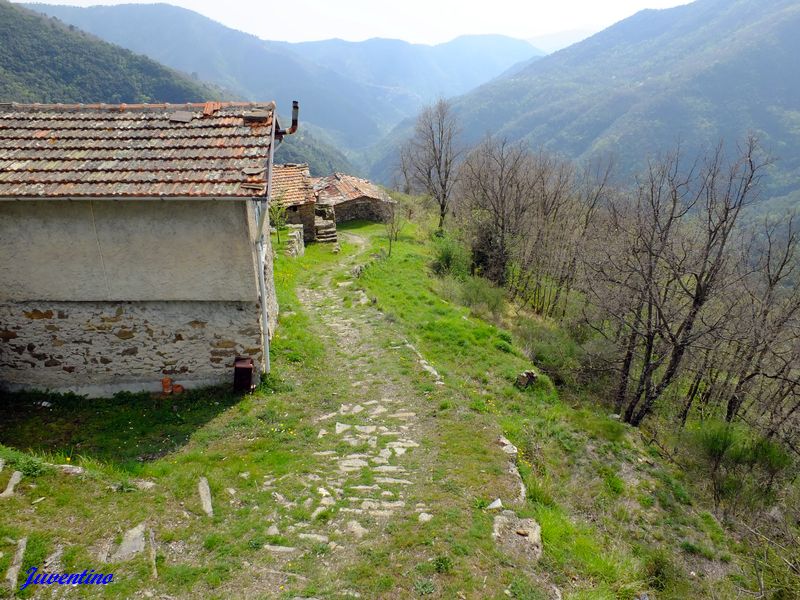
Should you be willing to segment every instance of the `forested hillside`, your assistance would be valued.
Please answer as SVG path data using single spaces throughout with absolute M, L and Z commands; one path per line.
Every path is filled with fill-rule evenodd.
M 537 61 L 477 89 L 455 101 L 455 108 L 463 124 L 463 142 L 468 145 L 477 141 L 488 131 L 574 158 L 613 154 L 617 168 L 627 174 L 637 172 L 648 159 L 681 143 L 687 155 L 717 144 L 721 138 L 731 146 L 753 131 L 763 146 L 776 159 L 767 195 L 780 196 L 796 191 L 800 173 L 800 114 L 796 108 L 800 92 L 800 3 L 796 0 L 698 0 L 690 4 L 663 11 L 645 10 L 578 44 Z M 389 151 L 380 156 L 373 175 L 387 180 L 394 159 Z
M 150 59 L 112 45 L 71 27 L 5 1 L 0 1 L 0 101 L 39 102 L 125 102 L 129 103 L 201 101 L 219 97 L 219 91 L 189 78 Z

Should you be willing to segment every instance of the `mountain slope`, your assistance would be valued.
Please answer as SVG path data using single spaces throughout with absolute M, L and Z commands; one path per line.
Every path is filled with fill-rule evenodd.
M 39 102 L 124 102 L 128 103 L 201 101 L 219 96 L 219 91 L 192 80 L 145 57 L 138 55 L 56 22 L 39 14 L 0 0 L 0 85 L 0 101 Z
M 374 40 L 353 44 L 336 40 L 306 44 L 269 42 L 224 26 L 197 13 L 166 4 L 101 6 L 85 8 L 30 3 L 29 8 L 51 15 L 112 42 L 208 81 L 212 81 L 249 99 L 277 99 L 279 107 L 288 106 L 293 98 L 301 101 L 304 120 L 323 128 L 339 143 L 350 150 L 360 150 L 375 142 L 405 117 L 415 114 L 422 104 L 437 96 L 459 94 L 501 73 L 513 64 L 536 54 L 536 50 L 526 42 L 497 37 L 457 40 L 441 47 L 416 46 L 395 40 Z M 424 72 L 419 69 L 418 61 L 422 55 L 427 55 Z
M 800 41 L 800 3 L 796 0 L 698 0 L 692 4 L 662 11 L 646 10 L 574 46 L 544 58 L 507 77 L 500 78 L 460 98 L 456 106 L 464 123 L 480 123 L 511 139 L 528 139 L 532 144 L 580 158 L 611 152 L 628 169 L 637 169 L 646 157 L 673 147 L 679 140 L 689 152 L 714 144 L 721 138 L 733 143 L 751 131 L 758 134 L 765 148 L 779 159 L 775 192 L 786 191 L 800 172 Z M 483 127 L 464 128 L 471 142 L 485 133 Z

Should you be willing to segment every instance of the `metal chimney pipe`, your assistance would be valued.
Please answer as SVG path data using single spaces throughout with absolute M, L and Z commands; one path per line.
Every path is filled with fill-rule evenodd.
M 276 133 L 276 137 L 282 139 L 284 135 L 291 135 L 297 132 L 299 121 L 299 103 L 296 99 L 292 103 L 292 119 L 290 128 L 287 130 L 283 130 L 279 129 Z

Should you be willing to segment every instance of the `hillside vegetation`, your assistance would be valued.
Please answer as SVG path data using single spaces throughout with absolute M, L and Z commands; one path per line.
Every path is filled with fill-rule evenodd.
M 192 80 L 149 59 L 100 40 L 76 29 L 10 3 L 5 0 L 0 0 L 0 30 L 4 33 L 0 37 L 0 101 L 37 102 L 97 102 L 122 103 L 203 101 L 218 98 L 220 94 L 217 89 Z

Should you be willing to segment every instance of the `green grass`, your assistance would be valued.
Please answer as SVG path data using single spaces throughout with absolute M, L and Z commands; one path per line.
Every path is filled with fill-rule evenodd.
M 143 462 L 151 461 L 172 452 L 187 443 L 192 433 L 241 399 L 224 389 L 206 389 L 185 392 L 178 396 L 164 398 L 146 393 L 137 394 L 121 393 L 110 399 L 99 399 L 88 402 L 82 397 L 70 394 L 20 393 L 0 395 L 0 410 L 5 416 L 0 422 L 0 440 L 7 446 L 49 455 L 53 461 L 79 463 L 83 459 L 89 458 L 111 463 L 124 470 L 137 472 Z M 40 404 L 45 401 L 53 405 L 47 408 Z
M 158 584 L 149 581 L 144 557 L 118 567 L 121 584 L 107 592 L 108 597 L 135 597 L 141 581 L 165 595 L 235 597 L 243 591 L 235 586 L 246 575 L 251 595 L 338 597 L 346 589 L 368 598 L 420 597 L 545 599 L 553 582 L 566 598 L 634 598 L 636 594 L 664 590 L 667 598 L 706 597 L 712 587 L 724 596 L 730 589 L 728 581 L 687 580 L 679 562 L 692 551 L 731 552 L 724 529 L 709 514 L 691 515 L 695 503 L 685 482 L 648 454 L 628 427 L 591 405 L 571 406 L 583 391 L 578 380 L 562 384 L 571 390 L 567 402 L 547 374 L 567 370 L 576 349 L 558 350 L 560 335 L 554 333 L 531 354 L 524 346 L 531 341 L 496 314 L 480 319 L 473 308 L 441 296 L 441 281 L 431 272 L 432 244 L 417 228 L 408 225 L 389 258 L 381 257 L 387 243 L 382 225 L 358 223 L 342 226 L 342 251 L 335 255 L 329 246 L 311 245 L 301 259 L 276 258 L 276 280 L 281 322 L 270 348 L 273 371 L 253 394 L 235 398 L 220 390 L 205 390 L 166 401 L 146 395 L 128 395 L 88 405 L 64 396 L 45 412 L 26 399 L 33 411 L 16 411 L 14 425 L 0 424 L 0 451 L 0 456 L 26 473 L 26 488 L 3 505 L 10 520 L 0 520 L 0 570 L 6 569 L 14 547 L 2 540 L 27 534 L 33 542 L 32 561 L 50 554 L 57 542 L 66 544 L 65 563 L 75 569 L 93 560 L 85 540 L 105 540 L 144 520 L 152 525 L 160 544 Z M 322 459 L 312 453 L 322 447 L 348 453 L 362 450 L 331 438 L 317 439 L 319 426 L 309 415 L 329 413 L 353 398 L 374 398 L 387 385 L 402 397 L 418 399 L 425 432 L 423 447 L 408 456 L 424 478 L 409 491 L 408 508 L 421 501 L 436 515 L 430 523 L 419 524 L 415 513 L 387 522 L 379 535 L 359 543 L 345 541 L 352 551 L 341 555 L 320 544 L 306 544 L 307 553 L 280 565 L 262 546 L 298 543 L 283 524 L 310 520 L 310 510 L 302 505 L 307 475 L 316 472 Z M 507 501 L 518 493 L 496 439 L 502 433 L 519 448 L 518 467 L 527 488 L 527 500 L 513 510 L 540 523 L 545 554 L 538 565 L 518 565 L 497 549 L 491 535 L 494 516 L 485 509 L 497 496 Z M 331 331 L 299 301 L 298 290 L 321 291 L 326 285 L 339 291 L 336 308 L 357 322 L 368 320 L 375 352 L 353 352 L 328 335 Z M 528 390 L 514 386 L 517 374 L 532 367 L 529 354 L 552 366 Z M 216 506 L 213 519 L 203 518 L 196 490 L 199 476 L 208 476 Z M 264 569 L 287 573 L 283 591 L 263 587 L 256 575 Z M 42 465 L 68 460 L 87 467 L 85 475 L 69 478 Z M 404 342 L 409 341 L 441 375 L 444 385 L 436 385 Z M 340 288 L 354 263 L 367 266 L 350 286 Z M 271 494 L 274 489 L 298 501 L 292 508 L 279 505 Z M 339 502 L 317 517 L 324 523 L 341 517 Z M 133 478 L 152 479 L 158 486 L 148 493 L 135 488 Z M 175 544 L 188 549 L 177 562 L 162 549 Z M 376 302 L 365 307 L 353 301 L 359 288 Z M 348 241 L 348 232 L 365 238 L 365 251 Z M 363 385 L 353 388 L 345 374 L 356 374 Z M 272 522 L 281 522 L 280 536 L 267 533 Z M 371 485 L 373 476 L 366 469 L 358 484 Z M 264 481 L 277 481 L 279 488 L 264 488 Z M 669 560 L 653 553 L 662 547 Z M 357 422 L 342 414 L 340 422 Z M 47 498 L 32 508 L 32 499 Z

